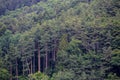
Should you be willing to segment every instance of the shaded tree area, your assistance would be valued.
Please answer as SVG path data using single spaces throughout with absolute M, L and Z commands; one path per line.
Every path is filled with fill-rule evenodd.
M 28 3 L 24 4 L 26 5 L 28 4 L 33 6 L 26 6 L 16 10 L 9 12 L 3 16 L 0 17 L 0 79 L 5 80 L 9 79 L 12 80 L 116 80 L 120 78 L 120 34 L 120 18 L 119 20 L 120 14 L 120 9 L 119 0 L 43 0 L 45 1 L 32 0 L 33 2 L 32 4 Z M 38 4 L 31 5 L 36 2 Z
M 19 8 L 26 6 L 31 6 L 37 3 L 37 2 L 44 1 L 46 0 L 0 0 L 1 5 L 0 6 L 0 15 L 5 15 L 8 11 L 12 11 Z

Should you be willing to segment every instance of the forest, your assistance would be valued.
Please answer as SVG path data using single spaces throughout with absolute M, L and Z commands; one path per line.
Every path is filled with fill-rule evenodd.
M 0 0 L 0 80 L 120 80 L 120 0 Z

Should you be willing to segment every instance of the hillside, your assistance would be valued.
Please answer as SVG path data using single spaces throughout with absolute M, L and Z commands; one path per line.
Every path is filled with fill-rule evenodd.
M 38 3 L 36 2 L 45 1 L 47 0 L 0 0 L 1 5 L 0 6 L 0 15 L 3 15 L 9 11 L 12 11 L 18 8 L 20 8 L 26 6 L 33 6 L 31 5 Z
M 20 3 L 16 3 L 11 0 L 11 4 L 15 3 L 16 5 L 14 5 L 16 8 L 12 9 L 4 14 L 4 12 L 9 8 L 2 8 L 0 19 L 0 79 L 5 80 L 35 80 L 119 80 L 120 78 L 120 34 L 120 1 L 118 0 L 25 0 L 29 2 L 34 2 L 32 3 L 26 3 L 24 2 Z M 17 4 L 20 7 L 16 7 Z M 23 3 L 25 3 L 24 5 L 23 7 Z M 15 0 L 18 1 L 20 0 Z

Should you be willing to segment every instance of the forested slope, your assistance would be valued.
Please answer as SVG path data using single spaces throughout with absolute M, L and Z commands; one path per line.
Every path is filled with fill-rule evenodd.
M 0 17 L 0 79 L 5 80 L 9 79 L 24 80 L 82 80 L 119 80 L 120 78 L 120 34 L 120 1 L 118 0 L 46 0 L 37 3 L 37 4 L 31 6 L 27 6 L 8 12 L 4 15 Z
M 0 0 L 1 5 L 0 6 L 0 15 L 3 15 L 9 11 L 12 11 L 18 8 L 20 8 L 26 6 L 30 6 L 37 3 L 38 2 L 43 1 L 47 1 L 45 0 Z

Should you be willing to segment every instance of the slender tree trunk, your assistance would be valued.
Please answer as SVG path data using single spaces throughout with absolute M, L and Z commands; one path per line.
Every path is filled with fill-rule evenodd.
M 35 55 L 34 53 L 33 60 L 33 74 L 35 71 Z
M 40 63 L 41 65 L 40 61 L 41 63 L 40 57 L 41 59 L 40 54 L 40 47 L 38 45 L 38 71 L 41 71 L 41 66 Z
M 31 75 L 33 72 L 33 68 L 32 64 L 33 62 L 32 61 L 32 57 L 31 59 Z
M 25 75 L 25 74 L 24 70 L 25 72 L 24 68 L 25 70 L 24 66 L 25 67 L 24 63 L 26 62 L 22 61 L 22 74 Z M 24 51 L 22 46 L 21 51 L 21 55 L 23 56 Z
M 26 61 L 28 72 L 28 74 L 30 74 L 30 70 L 29 63 L 26 57 Z
M 56 59 L 56 40 L 54 40 L 54 43 L 55 47 L 54 45 L 53 57 L 53 61 L 57 60 Z
M 56 59 L 56 52 L 54 48 L 53 55 L 53 61 L 57 60 Z
M 16 58 L 16 80 L 18 80 L 18 63 Z
M 11 75 L 10 80 L 12 80 L 12 64 L 10 64 L 10 73 Z
M 22 72 L 23 70 L 23 75 L 25 75 L 24 70 L 24 60 L 22 63 L 23 68 Z
M 45 56 L 46 54 L 45 59 L 46 62 L 45 63 L 46 67 L 45 65 L 46 70 L 48 67 L 48 47 L 46 42 L 45 49 Z

